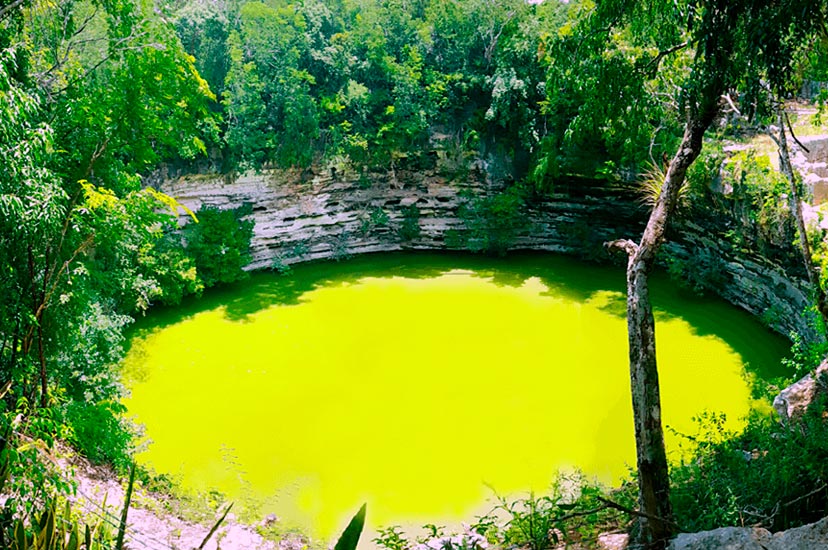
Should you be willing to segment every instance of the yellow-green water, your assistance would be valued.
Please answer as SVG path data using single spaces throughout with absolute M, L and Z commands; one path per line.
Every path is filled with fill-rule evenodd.
M 471 520 L 495 490 L 503 494 L 546 489 L 558 470 L 577 468 L 608 483 L 618 479 L 635 460 L 629 388 L 622 268 L 602 268 L 550 255 L 524 255 L 501 260 L 427 254 L 400 254 L 365 257 L 347 262 L 301 266 L 288 277 L 262 274 L 173 310 L 155 312 L 137 328 L 123 372 L 132 395 L 124 402 L 152 441 L 139 459 L 159 472 L 175 475 L 186 488 L 215 489 L 260 514 L 273 513 L 326 538 L 340 529 L 362 502 L 368 501 L 371 526 Z M 658 273 L 653 282 L 664 423 L 678 432 L 693 433 L 693 417 L 706 410 L 727 412 L 730 427 L 737 428 L 752 404 L 746 373 L 771 374 L 786 346 L 745 313 L 721 302 L 681 292 Z M 668 452 L 677 457 L 679 439 L 668 430 Z

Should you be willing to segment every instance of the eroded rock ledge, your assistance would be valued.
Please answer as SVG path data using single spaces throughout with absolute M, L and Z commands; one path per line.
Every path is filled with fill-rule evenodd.
M 232 180 L 224 176 L 187 176 L 161 184 L 162 189 L 193 210 L 205 205 L 228 208 L 251 203 L 255 225 L 250 269 L 373 252 L 413 249 L 425 250 L 457 248 L 450 238 L 468 230 L 458 211 L 469 196 L 485 196 L 502 191 L 502 185 L 490 180 L 480 168 L 461 181 L 450 181 L 435 170 L 395 174 L 372 173 L 367 177 L 354 173 L 271 171 L 243 175 Z M 559 188 L 554 195 L 533 201 L 529 209 L 527 229 L 514 237 L 511 248 L 541 250 L 591 257 L 606 257 L 601 244 L 611 239 L 637 237 L 643 229 L 646 212 L 630 188 L 582 184 Z M 680 220 L 670 252 L 691 262 L 702 253 L 717 260 L 718 281 L 713 290 L 732 303 L 764 319 L 771 326 L 787 336 L 792 330 L 807 335 L 811 330 L 801 313 L 809 305 L 806 282 L 790 276 L 783 267 L 754 254 L 735 253 L 712 231 L 698 223 Z M 401 239 L 399 230 L 411 205 L 419 211 L 419 236 L 410 240 Z M 384 223 L 372 224 L 371 215 L 382 210 Z M 187 223 L 187 216 L 182 214 L 182 223 Z

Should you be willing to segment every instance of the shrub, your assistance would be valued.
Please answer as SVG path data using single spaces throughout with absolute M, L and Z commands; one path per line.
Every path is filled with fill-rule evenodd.
M 785 177 L 771 166 L 769 159 L 763 156 L 757 156 L 751 151 L 738 153 L 732 157 L 725 170 L 730 176 L 727 180 L 733 188 L 730 194 L 732 215 L 743 223 L 736 233 L 739 239 L 748 239 L 749 246 L 772 260 L 775 248 L 789 249 L 795 237 L 795 228 L 787 201 L 789 185 Z
M 558 477 L 553 483 L 549 495 L 536 496 L 532 493 L 525 498 L 511 499 L 496 497 L 497 504 L 493 510 L 470 525 L 463 525 L 463 532 L 446 533 L 444 529 L 433 524 L 425 525 L 426 534 L 413 540 L 408 538 L 405 532 L 395 526 L 379 529 L 374 542 L 379 546 L 388 550 L 484 550 L 488 548 L 518 548 L 530 550 L 544 550 L 563 547 L 570 542 L 579 542 L 579 547 L 592 548 L 599 534 L 625 526 L 628 520 L 618 508 L 633 508 L 637 494 L 632 484 L 626 484 L 611 493 L 596 483 L 577 473 Z
M 793 382 L 815 370 L 826 356 L 828 352 L 828 341 L 822 339 L 815 342 L 807 342 L 799 333 L 792 332 L 790 336 L 792 343 L 791 352 L 791 356 L 782 359 L 782 362 L 791 373 L 791 378 L 786 382 Z
M 419 208 L 413 204 L 402 208 L 403 218 L 399 230 L 399 235 L 402 240 L 407 241 L 412 241 L 420 236 L 421 231 L 419 223 L 420 217 L 420 213 Z
M 493 196 L 472 197 L 460 207 L 459 216 L 468 230 L 464 236 L 465 247 L 472 251 L 503 255 L 513 243 L 516 236 L 523 229 L 527 228 L 529 221 L 525 211 L 526 204 L 524 194 L 524 189 L 520 186 L 514 185 L 504 191 Z
M 669 242 L 665 247 L 665 261 L 667 265 L 667 270 L 672 280 L 681 286 L 689 289 L 700 296 L 709 291 L 715 292 L 725 286 L 727 279 L 724 263 L 721 256 L 706 248 L 697 248 L 687 255 L 681 255 Z
M 271 263 L 270 269 L 275 272 L 281 275 L 286 275 L 292 271 L 291 265 L 286 262 L 284 257 L 280 254 L 276 255 Z
M 672 476 L 673 483 L 672 498 L 677 523 L 685 530 L 692 531 L 711 529 L 727 525 L 759 525 L 774 530 L 782 530 L 817 520 L 823 516 L 828 502 L 828 424 L 823 417 L 826 410 L 824 402 L 813 407 L 797 425 L 784 426 L 768 414 L 754 413 L 742 435 L 735 436 L 724 431 L 722 416 L 708 416 L 700 421 L 700 434 L 696 439 L 698 446 L 692 461 L 673 469 Z
M 375 229 L 385 227 L 388 225 L 390 219 L 386 211 L 380 206 L 374 206 L 365 212 L 361 219 L 360 230 L 363 235 L 366 235 Z
M 569 252 L 582 259 L 594 263 L 620 262 L 620 255 L 609 254 L 604 244 L 608 239 L 596 227 L 587 220 L 578 220 L 573 222 L 559 222 L 557 226 L 558 231 Z
M 249 249 L 253 233 L 254 220 L 245 218 L 252 213 L 252 206 L 248 204 L 235 209 L 223 210 L 210 206 L 202 208 L 197 214 L 199 222 L 189 224 L 185 229 L 185 236 L 188 254 L 195 262 L 198 273 L 206 288 L 222 283 L 227 283 L 239 280 L 246 276 L 243 269 L 252 259 Z
M 95 403 L 89 403 L 74 401 L 66 405 L 65 416 L 65 421 L 72 430 L 74 435 L 72 443 L 84 456 L 94 463 L 100 464 L 107 463 L 111 464 L 122 472 L 127 470 L 131 462 L 130 451 L 134 434 L 122 415 L 126 408 L 116 401 L 103 401 Z
M 350 235 L 345 231 L 344 231 L 330 238 L 331 256 L 335 261 L 343 261 L 351 258 L 351 254 L 349 250 L 349 243 L 351 239 Z

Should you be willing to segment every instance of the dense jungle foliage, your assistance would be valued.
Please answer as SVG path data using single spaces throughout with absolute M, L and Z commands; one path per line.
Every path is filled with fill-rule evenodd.
M 483 158 L 492 176 L 519 184 L 497 197 L 469 197 L 464 216 L 470 227 L 462 242 L 471 249 L 504 252 L 521 222 L 524 203 L 572 175 L 615 181 L 648 172 L 657 197 L 659 175 L 682 137 L 688 98 L 693 96 L 694 63 L 706 54 L 694 23 L 731 15 L 722 2 L 661 2 L 657 10 L 623 11 L 609 33 L 582 34 L 580 24 L 611 16 L 616 2 L 492 0 L 268 0 L 264 2 L 182 0 L 2 0 L 0 12 L 0 383 L 6 384 L 2 405 L 4 495 L 0 532 L 10 528 L 14 518 L 29 518 L 72 484 L 46 457 L 59 440 L 68 441 L 89 458 L 127 468 L 133 429 L 121 417 L 118 365 L 123 353 L 125 327 L 155 303 L 173 304 L 208 287 L 243 277 L 253 228 L 245 210 L 195 212 L 185 231 L 177 231 L 177 202 L 143 183 L 158 167 L 229 172 L 267 167 L 354 166 L 360 171 L 414 169 L 438 165 L 457 177 L 467 174 L 471 158 Z M 701 461 L 675 471 L 677 521 L 693 529 L 743 521 L 747 506 L 768 525 L 784 527 L 814 518 L 828 501 L 826 488 L 800 501 L 791 487 L 807 491 L 826 477 L 824 437 L 772 436 L 778 428 L 763 417 L 739 438 L 720 438 L 702 446 Z M 786 192 L 776 173 L 749 158 L 738 159 L 735 193 L 725 199 L 712 193 L 726 158 L 719 146 L 708 143 L 708 150 L 688 173 L 688 213 L 726 214 L 745 222 L 720 235 L 735 247 L 757 248 L 771 256 L 790 244 L 793 230 L 784 206 Z M 826 80 L 825 31 L 803 35 L 792 26 L 784 52 L 758 49 L 757 60 L 774 62 L 775 72 L 765 72 L 741 52 L 725 77 L 733 81 L 708 139 L 749 135 L 767 127 L 779 98 L 742 83 L 770 82 L 774 91 L 795 92 L 804 80 Z M 716 266 L 672 257 L 669 269 L 698 290 L 709 288 Z M 740 8 L 764 10 L 766 28 L 732 26 L 758 45 L 771 26 L 786 25 L 783 12 L 768 2 L 741 0 Z M 514 513 L 543 515 L 549 525 L 562 526 L 573 504 L 544 501 Z M 517 518 L 507 540 L 545 549 L 550 530 L 525 536 Z M 403 239 L 417 238 L 419 213 L 414 208 L 399 231 Z M 821 352 L 810 349 L 796 355 L 800 371 L 812 369 Z M 728 456 L 757 448 L 771 449 L 752 461 L 730 460 Z M 813 235 L 817 260 L 828 261 L 820 235 Z M 792 448 L 813 450 L 796 463 L 786 452 Z M 780 502 L 796 502 L 802 513 L 777 510 Z M 825 3 L 816 3 L 807 17 L 825 17 Z M 687 21 L 684 27 L 663 24 L 672 18 Z M 767 464 L 749 473 L 744 464 Z M 595 522 L 607 523 L 603 507 Z

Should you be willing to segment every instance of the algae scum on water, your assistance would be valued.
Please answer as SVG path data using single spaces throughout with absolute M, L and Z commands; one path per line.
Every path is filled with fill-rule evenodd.
M 246 282 L 214 292 L 179 309 L 156 312 L 136 330 L 124 368 L 129 414 L 144 425 L 149 444 L 138 460 L 196 490 L 217 490 L 255 514 L 275 513 L 285 521 L 329 537 L 365 500 L 370 504 L 372 525 L 456 522 L 484 510 L 493 489 L 502 494 L 546 489 L 558 470 L 577 468 L 608 483 L 619 479 L 635 461 L 627 350 L 623 270 L 582 264 L 566 258 L 531 254 L 498 260 L 429 254 L 367 256 L 350 262 L 304 265 L 287 276 L 255 274 Z M 726 412 L 729 427 L 737 429 L 752 405 L 748 374 L 769 375 L 786 349 L 785 341 L 770 333 L 747 314 L 727 304 L 677 290 L 665 276 L 653 280 L 664 419 L 669 454 L 676 460 L 682 440 L 676 433 L 694 433 L 693 418 L 705 411 Z

